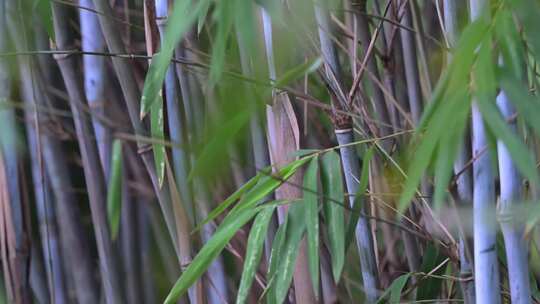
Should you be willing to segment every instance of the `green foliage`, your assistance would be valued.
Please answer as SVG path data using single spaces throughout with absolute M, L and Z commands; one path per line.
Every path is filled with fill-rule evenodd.
M 164 127 L 163 106 L 163 102 L 160 91 L 160 95 L 157 102 L 153 103 L 151 107 L 151 134 L 153 138 L 159 141 L 164 141 Z M 166 154 L 164 144 L 156 142 L 152 144 L 154 159 L 159 186 L 161 187 L 163 184 L 165 172 L 165 160 Z
M 322 156 L 321 178 L 324 197 L 323 208 L 327 225 L 326 224 L 333 275 L 335 281 L 339 282 L 343 268 L 345 257 L 345 228 L 344 209 L 343 205 L 344 201 L 344 196 L 343 183 L 341 169 L 341 164 L 339 156 L 336 152 L 332 151 Z
M 318 187 L 318 157 L 314 157 L 310 162 L 304 176 L 304 192 L 303 203 L 305 206 L 306 216 L 305 218 L 307 230 L 307 236 L 308 252 L 309 266 L 313 287 L 316 297 L 318 297 L 319 291 L 319 244 L 319 216 Z
M 388 302 L 393 304 L 402 302 L 401 301 L 401 296 L 403 289 L 408 281 L 412 274 L 411 273 L 407 273 L 403 275 L 402 275 L 395 279 L 389 287 L 389 288 L 384 291 L 386 292 L 384 292 L 376 303 L 378 304 L 383 303 L 385 303 L 385 299 L 390 295 L 390 298 Z
M 152 105 L 159 101 L 162 87 L 166 72 L 174 52 L 174 48 L 181 40 L 192 24 L 203 10 L 208 7 L 208 3 L 212 0 L 207 0 L 197 1 L 194 6 L 191 0 L 183 0 L 175 2 L 172 12 L 169 16 L 167 25 L 161 46 L 160 52 L 154 55 L 145 79 L 141 100 L 141 117 L 144 117 L 150 110 Z
M 34 0 L 34 4 L 33 9 L 37 14 L 45 29 L 49 37 L 53 41 L 55 41 L 55 37 L 53 21 L 52 9 L 50 0 Z
M 439 249 L 432 244 L 429 244 L 426 249 L 423 255 L 422 263 L 420 271 L 427 274 L 436 275 L 440 275 L 444 273 L 445 269 L 444 267 L 438 267 L 444 260 L 444 257 L 439 250 Z M 428 300 L 436 298 L 439 293 L 440 289 L 442 285 L 442 281 L 439 277 L 428 276 L 421 278 L 418 284 L 417 290 L 416 301 L 424 300 Z M 434 269 L 438 266 L 437 270 L 435 272 Z
M 268 302 L 271 303 L 283 303 L 288 293 L 288 289 L 291 284 L 294 272 L 299 246 L 306 228 L 305 213 L 306 212 L 304 203 L 294 203 L 289 206 L 287 218 L 287 225 L 283 243 L 278 255 L 277 267 L 275 275 L 275 302 L 270 298 Z
M 113 143 L 111 168 L 110 171 L 110 177 L 107 196 L 107 207 L 109 223 L 112 238 L 116 239 L 119 228 L 121 211 L 122 201 L 122 172 L 123 168 L 122 153 L 122 144 L 120 140 L 115 140 Z
M 234 220 L 224 221 L 221 227 L 215 233 L 209 241 L 201 249 L 187 268 L 176 282 L 165 300 L 165 303 L 174 303 L 201 277 L 212 262 L 221 252 L 238 230 L 243 226 L 262 209 L 260 208 L 253 208 L 249 209 L 245 209 L 237 212 Z
M 262 209 L 256 217 L 250 231 L 245 257 L 240 285 L 238 291 L 236 302 L 238 304 L 245 303 L 250 288 L 257 270 L 260 259 L 262 254 L 264 242 L 269 224 L 275 209 L 275 205 L 271 205 Z

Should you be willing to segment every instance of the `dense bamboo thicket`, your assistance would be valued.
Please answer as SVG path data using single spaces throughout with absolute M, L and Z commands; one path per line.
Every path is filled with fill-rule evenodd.
M 321 0 L 269 1 L 225 0 L 0 0 L 0 269 L 0 303 L 299 303 L 540 303 L 540 201 L 540 108 L 539 85 L 540 35 L 540 2 L 532 0 Z

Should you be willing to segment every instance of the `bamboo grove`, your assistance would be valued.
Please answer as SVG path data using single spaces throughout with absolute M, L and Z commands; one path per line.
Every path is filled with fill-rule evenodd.
M 2 273 L 0 295 L 1 303 L 301 303 L 535 303 L 540 301 L 540 173 L 540 99 L 538 95 L 540 48 L 540 3 L 535 0 L 273 0 L 0 0 L 0 256 Z

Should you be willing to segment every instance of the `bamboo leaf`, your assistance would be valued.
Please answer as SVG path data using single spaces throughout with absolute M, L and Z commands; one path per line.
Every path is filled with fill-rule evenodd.
M 398 209 L 401 212 L 407 208 L 411 200 L 416 193 L 417 187 L 435 152 L 440 139 L 447 130 L 449 124 L 454 118 L 455 113 L 470 109 L 470 100 L 467 96 L 467 92 L 463 89 L 453 93 L 454 95 L 446 102 L 440 104 L 439 109 L 436 110 L 430 122 L 425 135 L 414 152 L 412 161 L 409 167 L 408 174 L 399 202 Z
M 518 111 L 518 112 L 533 129 L 538 136 L 540 136 L 540 120 L 537 118 L 540 117 L 540 110 L 538 97 L 533 96 L 528 93 L 529 91 L 526 85 L 509 75 L 510 73 L 503 69 L 501 84 L 502 88 Z
M 395 279 L 389 287 L 380 297 L 378 301 L 376 302 L 377 304 L 382 303 L 384 303 L 384 299 L 390 294 L 390 299 L 389 303 L 400 303 L 402 291 L 411 275 L 411 273 L 407 273 L 403 275 L 402 275 Z
M 269 264 L 266 278 L 268 282 L 265 292 L 268 303 L 275 303 L 276 291 L 275 285 L 275 280 L 279 262 L 280 256 L 284 246 L 285 240 L 285 236 L 288 220 L 288 214 L 283 223 L 279 227 L 275 235 L 273 240 L 272 245 L 270 256 L 268 263 Z
M 116 239 L 118 233 L 119 223 L 120 223 L 121 207 L 122 179 L 122 144 L 120 140 L 114 140 L 112 151 L 111 175 L 108 188 L 107 199 L 107 206 L 108 216 L 112 239 Z
M 313 287 L 316 298 L 318 298 L 319 292 L 319 215 L 318 192 L 318 157 L 314 157 L 310 162 L 304 176 L 304 193 L 303 197 L 306 210 L 307 241 L 308 247 L 308 252 L 309 266 Z
M 194 233 L 201 229 L 203 226 L 212 221 L 218 216 L 222 213 L 228 208 L 236 201 L 241 198 L 242 195 L 251 189 L 257 184 L 261 177 L 263 173 L 259 173 L 254 177 L 249 180 L 226 199 L 210 212 L 206 219 L 205 219 L 196 227 L 192 233 Z
M 198 231 L 203 226 L 213 220 L 224 211 L 233 204 L 236 200 L 240 199 L 234 208 L 229 213 L 226 218 L 230 217 L 235 211 L 251 208 L 257 204 L 262 199 L 277 188 L 284 181 L 290 177 L 304 164 L 311 159 L 311 155 L 294 161 L 285 166 L 280 171 L 273 175 L 267 169 L 263 170 L 257 175 L 250 180 L 212 211 L 207 218 L 198 225 L 193 231 Z
M 211 0 L 205 0 L 197 1 L 194 5 L 191 0 L 181 0 L 175 2 L 173 9 L 168 18 L 168 22 L 161 46 L 161 50 L 153 56 L 148 72 L 145 79 L 141 100 L 141 119 L 150 111 L 152 105 L 158 100 L 168 66 L 173 55 L 174 49 L 187 31 Z
M 537 184 L 540 180 L 535 163 L 524 143 L 519 140 L 510 129 L 498 110 L 495 103 L 496 86 L 495 73 L 493 66 L 491 52 L 491 46 L 488 39 L 481 49 L 478 58 L 476 80 L 478 88 L 476 93 L 477 97 L 477 103 L 483 116 L 485 122 L 490 131 L 503 141 L 520 172 L 529 179 L 532 183 Z
M 329 237 L 329 249 L 331 257 L 332 271 L 335 282 L 339 282 L 345 259 L 345 242 L 344 209 L 342 205 L 344 200 L 343 180 L 342 179 L 340 157 L 335 151 L 331 151 L 323 155 L 322 159 L 321 178 L 324 196 L 323 209 L 325 214 L 325 218 L 328 223 L 327 228 L 327 233 Z M 340 204 L 335 202 L 342 202 Z
M 511 131 L 498 111 L 495 105 L 487 102 L 478 102 L 479 107 L 484 117 L 486 123 L 490 130 L 502 140 L 508 149 L 508 150 L 520 172 L 529 179 L 531 183 L 538 184 L 539 180 L 538 174 L 535 163 L 527 148 L 524 143 L 519 140 Z
M 299 250 L 300 243 L 306 227 L 305 214 L 305 204 L 299 203 L 294 203 L 290 205 L 288 212 L 288 219 L 287 230 L 285 235 L 286 241 L 285 239 L 284 247 L 280 252 L 279 262 L 276 274 L 275 293 L 276 291 L 276 303 L 283 303 L 284 299 L 285 299 L 293 277 L 297 257 Z
M 320 67 L 322 63 L 322 57 L 317 57 L 295 67 L 288 71 L 284 73 L 284 75 L 277 80 L 274 87 L 279 88 L 283 87 L 288 84 L 300 78 L 307 74 L 309 74 L 315 71 Z
M 373 156 L 374 151 L 374 147 L 372 147 L 368 150 L 367 150 L 364 156 L 362 164 L 362 168 L 358 191 L 359 192 L 355 194 L 355 198 L 350 218 L 347 227 L 347 231 L 345 241 L 345 253 L 349 247 L 351 243 L 353 243 L 355 231 L 361 212 L 366 190 L 368 185 L 369 179 L 369 172 L 370 162 Z
M 257 269 L 262 253 L 264 242 L 269 224 L 275 209 L 275 204 L 262 209 L 255 219 L 249 235 L 241 279 L 240 286 L 238 290 L 236 304 L 245 303 Z
M 161 92 L 160 90 L 158 101 L 153 104 L 151 110 L 151 132 L 152 138 L 160 140 L 164 140 L 164 129 L 163 106 L 163 101 L 161 97 Z M 159 143 L 153 143 L 152 146 L 154 156 L 154 160 L 156 169 L 156 174 L 158 178 L 159 188 L 163 185 L 165 170 L 165 148 L 163 144 Z
M 308 156 L 294 161 L 290 163 L 284 167 L 276 173 L 272 175 L 267 175 L 261 178 L 261 179 L 257 185 L 245 195 L 233 209 L 233 210 L 241 210 L 251 208 L 261 200 L 273 191 L 278 187 L 285 181 L 289 179 L 297 170 L 312 158 L 312 156 Z
M 434 268 L 440 265 L 444 261 L 444 257 L 434 245 L 429 244 L 426 249 L 424 253 L 421 266 L 420 271 L 424 273 L 431 273 L 435 275 L 441 275 L 445 271 L 444 267 L 440 267 L 438 270 L 433 273 Z M 432 277 L 428 277 L 423 279 L 418 283 L 416 299 L 417 301 L 422 300 L 429 300 L 435 298 L 439 293 L 439 291 L 442 285 L 442 279 Z
M 214 132 L 211 139 L 205 144 L 196 161 L 188 177 L 190 179 L 197 175 L 203 175 L 209 171 L 213 172 L 223 158 L 223 154 L 227 147 L 244 126 L 246 126 L 249 121 L 249 111 L 240 111 L 233 117 L 227 121 L 218 129 Z
M 230 221 L 221 226 L 199 252 L 195 257 L 191 263 L 176 282 L 163 303 L 175 303 L 204 273 L 213 261 L 221 252 L 230 240 L 242 226 L 243 226 L 261 209 L 255 208 L 253 209 L 248 209 L 238 212 L 234 221 Z
M 231 0 L 229 1 L 218 1 L 216 8 L 217 27 L 214 45 L 212 48 L 212 63 L 210 69 L 210 75 L 211 83 L 215 84 L 218 82 L 222 74 L 226 56 L 226 48 L 229 37 L 232 30 L 235 5 L 236 0 Z
M 55 41 L 55 35 L 54 31 L 53 18 L 51 4 L 51 0 L 34 0 L 34 9 L 42 22 L 49 37 L 53 41 Z

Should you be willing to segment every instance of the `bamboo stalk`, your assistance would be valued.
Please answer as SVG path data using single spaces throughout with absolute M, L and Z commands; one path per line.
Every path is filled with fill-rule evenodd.
M 378 298 L 379 291 L 378 290 L 379 283 L 377 266 L 375 259 L 375 250 L 373 246 L 372 237 L 368 220 L 361 214 L 356 227 L 356 238 L 362 271 L 362 275 L 367 302 L 374 303 Z M 334 121 L 335 134 L 339 145 L 344 147 L 340 148 L 341 159 L 348 193 L 349 193 L 349 202 L 352 206 L 354 202 L 354 196 L 358 191 L 359 184 L 357 178 L 360 174 L 359 162 L 354 147 L 350 144 L 354 142 L 352 124 L 350 117 L 336 117 Z M 327 73 L 334 73 L 337 81 L 341 80 L 341 72 L 336 54 L 335 48 L 328 34 L 330 28 L 328 20 L 328 13 L 320 4 L 316 4 L 315 9 L 316 17 L 319 27 L 319 37 L 321 44 L 322 54 L 327 67 L 328 65 Z M 339 103 L 333 106 L 341 108 L 345 105 Z M 336 87 L 341 86 L 341 84 L 337 84 Z M 365 211 L 368 210 L 364 204 Z
M 16 143 L 16 135 L 15 114 L 13 109 L 0 109 L 0 116 L 7 133 L 3 133 L 0 142 L 0 220 L 2 224 L 1 235 L 2 260 L 5 281 L 8 285 L 8 299 L 16 303 L 30 303 L 30 286 L 28 286 L 28 262 L 30 258 L 29 236 L 27 229 L 27 219 L 25 215 L 23 201 L 20 194 L 21 189 L 19 183 L 19 160 Z M 0 100 L 9 100 L 11 96 L 11 85 L 8 62 L 0 57 Z M 3 0 L 0 4 L 0 53 L 8 50 L 8 37 L 6 23 L 7 11 Z
M 187 142 L 185 137 L 187 131 L 186 116 L 183 104 L 180 100 L 180 89 L 178 80 L 176 74 L 174 62 L 168 68 L 165 77 L 165 97 L 167 108 L 167 116 L 169 127 L 169 133 L 171 142 L 186 144 Z M 184 148 L 176 147 L 172 149 L 172 166 L 178 185 L 179 190 L 183 204 L 186 208 L 189 215 L 190 221 L 194 220 L 193 214 L 191 189 L 188 183 L 189 162 L 188 151 Z M 156 19 L 161 39 L 163 38 L 168 15 L 168 2 L 165 0 L 155 0 L 156 12 Z
M 407 81 L 407 90 L 412 119 L 415 125 L 418 125 L 422 111 L 422 96 L 418 68 L 416 47 L 414 34 L 408 29 L 401 27 L 399 31 L 400 33 L 402 45 L 405 73 Z M 404 11 L 402 16 L 401 23 L 408 28 L 412 28 L 412 16 L 410 2 L 406 1 L 403 7 Z
M 478 154 L 488 145 L 486 132 L 482 116 L 475 101 L 473 101 L 472 110 L 472 156 L 476 159 L 473 164 L 473 202 L 474 224 L 474 259 L 475 291 L 481 291 L 476 293 L 476 304 L 494 304 L 501 303 L 499 281 L 499 267 L 497 258 L 496 243 L 496 232 L 489 222 L 488 215 L 492 213 L 496 199 L 493 179 L 494 177 L 491 166 L 491 158 L 489 153 Z M 475 20 L 481 16 L 488 7 L 488 1 L 482 0 L 470 0 L 470 10 L 471 20 Z
M 134 195 L 132 195 L 126 182 L 122 183 L 122 204 L 120 233 L 122 250 L 123 274 L 125 275 L 124 286 L 126 293 L 126 301 L 131 304 L 144 303 L 143 300 L 142 277 L 143 272 L 141 271 L 138 252 L 141 250 L 137 230 L 137 209 L 140 207 Z M 127 173 L 124 166 L 124 181 L 128 181 Z
M 391 127 L 393 124 L 391 120 L 388 108 L 392 108 L 390 104 L 386 102 L 384 95 L 380 87 L 371 81 L 373 91 L 374 109 L 375 113 L 378 115 L 378 119 L 382 122 L 380 125 L 380 136 L 385 136 L 392 133 Z M 369 29 L 369 25 L 365 14 L 367 11 L 367 1 L 363 0 L 352 4 L 353 8 L 355 8 L 356 12 L 355 16 L 358 36 L 359 40 L 363 47 L 364 51 L 364 56 L 368 56 L 371 42 L 371 35 Z M 380 79 L 379 72 L 376 60 L 374 56 L 371 54 L 367 60 L 367 69 L 376 79 Z M 356 63 L 355 61 L 353 69 L 356 70 Z M 383 145 L 388 146 L 388 142 L 384 142 Z
M 119 57 L 112 57 L 113 66 L 118 78 L 127 108 L 129 119 L 136 135 L 142 135 L 149 134 L 139 116 L 139 109 L 140 91 L 135 78 L 133 68 L 128 61 Z M 166 222 L 169 234 L 176 248 L 178 240 L 169 190 L 166 180 L 161 187 L 156 174 L 154 158 L 152 154 L 144 143 L 137 141 L 138 148 L 144 151 L 141 156 L 147 172 L 150 178 L 164 217 Z M 93 0 L 96 10 L 100 12 L 108 12 L 104 14 L 99 14 L 99 19 L 102 31 L 108 48 L 111 53 L 125 54 L 125 48 L 121 38 L 114 19 L 107 13 L 113 11 L 110 6 L 107 0 Z
M 257 105 L 250 119 L 250 131 L 253 156 L 256 170 L 268 167 L 270 164 L 270 159 L 268 151 L 268 144 L 267 144 L 265 131 L 261 120 L 265 120 L 259 113 Z M 253 77 L 253 68 L 244 39 L 237 29 L 237 38 L 239 46 L 241 65 L 243 74 L 250 77 Z M 277 216 L 273 214 L 269 224 L 265 241 L 265 254 L 267 261 L 269 260 L 273 241 L 278 224 Z M 270 17 L 262 7 L 260 11 L 263 23 L 268 23 L 263 28 L 263 30 L 271 30 L 271 22 Z M 246 93 L 253 102 L 257 102 L 250 86 L 246 87 Z M 272 61 L 271 67 L 275 69 Z M 275 77 L 275 71 L 273 71 L 273 77 Z M 265 199 L 271 200 L 271 196 Z
M 511 209 L 519 205 L 519 202 L 522 198 L 522 190 L 521 177 L 509 152 L 505 144 L 501 140 L 497 140 L 497 145 L 499 169 L 500 181 L 500 207 L 499 211 L 503 218 L 509 215 L 510 219 L 501 221 L 501 226 L 505 244 L 506 255 L 508 266 L 508 280 L 510 287 L 511 303 L 530 303 L 531 299 L 531 290 L 529 278 L 528 247 L 528 242 L 524 235 L 524 222 L 512 215 Z M 504 91 L 501 91 L 497 97 L 497 104 L 503 116 L 507 121 L 511 121 L 508 125 L 517 136 L 516 121 L 511 119 L 517 113 Z
M 458 34 L 457 21 L 457 4 L 455 0 L 444 0 L 444 29 L 450 48 L 454 46 L 457 41 Z M 458 199 L 460 204 L 471 204 L 473 200 L 471 170 L 467 169 L 461 173 L 456 181 L 457 185 Z M 460 232 L 459 241 L 460 277 L 470 277 L 473 271 L 473 264 L 467 238 Z M 454 172 L 457 174 L 465 167 L 467 162 L 471 158 L 470 135 L 468 131 L 462 141 L 461 146 L 454 164 Z M 466 304 L 470 304 L 475 303 L 475 296 L 474 281 L 465 281 L 460 284 L 464 298 Z M 451 53 L 447 53 L 449 63 L 451 60 Z
M 71 110 L 73 114 L 78 143 L 81 151 L 84 174 L 88 191 L 92 218 L 99 256 L 101 277 L 107 303 L 121 303 L 123 298 L 119 280 L 120 278 L 108 226 L 105 199 L 106 187 L 103 173 L 100 169 L 100 160 L 96 145 L 93 141 L 94 135 L 89 119 L 83 113 L 82 106 L 86 104 L 86 99 L 83 92 L 82 83 L 78 77 L 75 69 L 76 63 L 73 57 L 55 56 L 59 66 L 68 93 Z M 68 18 L 63 5 L 57 3 L 52 4 L 56 46 L 60 50 L 69 50 L 71 41 L 68 32 Z
M 37 124 L 30 123 L 26 129 L 29 140 L 40 144 L 41 150 L 48 177 L 56 199 L 58 214 L 58 221 L 63 255 L 66 260 L 66 269 L 71 269 L 73 276 L 77 300 L 81 303 L 98 303 L 96 283 L 93 278 L 90 254 L 87 248 L 87 242 L 79 218 L 74 194 L 68 189 L 72 189 L 71 180 L 65 160 L 66 158 L 61 148 L 59 140 L 47 132 L 36 134 L 38 130 L 34 129 L 42 123 L 47 116 L 43 115 L 43 119 L 37 116 Z M 33 59 L 22 55 L 17 59 L 22 83 L 21 90 L 22 96 L 29 109 L 33 109 L 39 106 L 47 108 L 50 103 L 44 88 L 42 76 Z M 8 2 L 7 11 L 9 16 L 8 25 L 11 37 L 25 37 L 23 24 L 21 18 L 22 14 L 13 2 Z M 14 39 L 15 47 L 19 52 L 27 51 L 29 42 L 24 39 Z M 31 122 L 36 120 L 31 111 L 25 111 L 26 121 Z
M 106 114 L 105 109 L 105 104 L 106 100 L 105 93 L 105 85 L 107 82 L 106 65 L 106 58 L 101 56 L 83 55 L 84 77 L 84 92 L 90 108 L 94 113 L 104 116 Z M 103 52 L 105 49 L 105 42 L 99 25 L 99 21 L 95 13 L 85 9 L 79 9 L 81 34 L 81 44 L 83 52 Z M 105 175 L 105 179 L 108 180 L 111 157 L 111 132 L 94 116 L 92 116 L 92 123 L 97 143 L 102 168 Z M 80 5 L 86 8 L 93 9 L 93 4 L 91 0 L 80 0 Z

